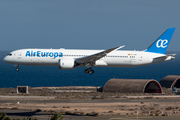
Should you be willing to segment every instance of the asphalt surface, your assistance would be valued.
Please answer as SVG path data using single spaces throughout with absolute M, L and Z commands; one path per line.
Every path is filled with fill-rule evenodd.
M 0 100 L 4 100 L 3 99 L 5 100 L 10 99 L 55 99 L 55 96 L 0 96 Z
M 117 100 L 119 99 L 113 100 L 97 99 L 93 100 L 0 100 L 0 103 L 13 103 L 17 102 L 24 103 L 106 103 L 121 102 L 129 103 L 140 102 L 179 102 L 180 100 L 180 99 L 121 99 Z

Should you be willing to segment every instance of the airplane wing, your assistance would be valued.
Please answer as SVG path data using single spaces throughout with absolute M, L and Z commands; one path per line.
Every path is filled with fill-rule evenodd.
M 90 63 L 91 65 L 95 63 L 95 61 L 96 61 L 107 55 L 109 53 L 115 50 L 117 50 L 124 47 L 125 46 L 121 46 L 117 47 L 110 49 L 104 51 L 96 54 L 81 58 L 79 58 L 75 60 L 77 64 L 78 63 L 79 64 Z

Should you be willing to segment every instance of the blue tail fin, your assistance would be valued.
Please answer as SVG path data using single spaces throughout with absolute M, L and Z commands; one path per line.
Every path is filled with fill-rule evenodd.
M 156 53 L 165 54 L 168 46 L 170 42 L 172 36 L 175 30 L 175 28 L 170 28 L 166 30 L 151 46 L 149 46 L 145 52 L 151 52 Z

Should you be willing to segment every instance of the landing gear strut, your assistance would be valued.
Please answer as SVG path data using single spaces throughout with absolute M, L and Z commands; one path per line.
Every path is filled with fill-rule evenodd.
M 19 65 L 14 65 L 16 68 L 17 73 L 19 70 Z
M 90 75 L 94 73 L 94 72 L 95 71 L 90 68 L 89 68 L 84 71 L 87 75 L 88 72 Z

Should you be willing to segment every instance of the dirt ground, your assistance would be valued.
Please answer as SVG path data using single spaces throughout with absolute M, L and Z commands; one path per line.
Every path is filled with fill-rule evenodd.
M 68 87 L 63 87 L 59 88 L 53 87 L 49 88 L 45 88 L 39 87 L 41 88 L 29 88 L 29 93 L 27 94 L 17 94 L 17 89 L 15 88 L 0 88 L 0 96 L 4 95 L 5 96 L 56 96 L 54 100 L 64 100 L 65 102 L 59 102 L 59 103 L 51 101 L 52 102 L 45 102 L 40 100 L 38 100 L 42 102 L 36 102 L 28 101 L 26 102 L 27 99 L 24 99 L 24 102 L 20 102 L 14 100 L 10 101 L 5 101 L 0 103 L 0 109 L 24 110 L 35 111 L 42 111 L 51 113 L 58 112 L 65 115 L 82 115 L 82 116 L 86 115 L 90 116 L 103 115 L 114 115 L 119 116 L 124 115 L 133 116 L 139 114 L 137 115 L 146 116 L 179 116 L 180 114 L 180 98 L 175 98 L 177 97 L 171 98 L 164 97 L 158 98 L 152 98 L 152 96 L 163 96 L 167 95 L 171 96 L 175 95 L 168 90 L 169 89 L 165 89 L 162 91 L 167 91 L 162 94 L 152 94 L 130 93 L 105 93 L 96 91 L 100 88 L 92 87 L 74 87 L 76 88 Z M 153 101 L 155 99 L 179 99 L 175 102 L 171 102 L 171 100 L 169 100 L 169 102 Z M 127 96 L 148 96 L 146 97 L 142 98 L 136 97 L 138 98 L 130 98 Z M 128 99 L 132 99 L 135 101 L 129 102 L 121 102 L 121 100 L 130 100 Z M 106 100 L 112 100 L 114 102 L 103 102 Z M 144 98 L 150 102 L 143 102 Z M 75 100 L 75 102 L 70 101 L 66 102 L 66 101 L 70 100 Z M 95 100 L 99 100 L 101 102 L 95 102 Z M 89 101 L 91 102 L 86 102 Z
M 29 87 L 28 90 L 28 94 L 24 94 L 18 93 L 17 95 L 17 88 L 0 88 L 0 96 L 36 96 L 56 96 L 56 99 L 105 99 L 122 98 L 128 96 L 141 96 L 148 95 L 146 96 L 157 95 L 174 95 L 174 93 L 172 93 L 170 89 L 164 88 L 163 89 L 163 94 L 153 93 L 143 94 L 145 93 L 108 93 L 102 92 L 102 87 L 98 87 L 84 86 L 78 86 L 73 87 L 71 86 L 69 87 L 37 87 L 33 88 Z

